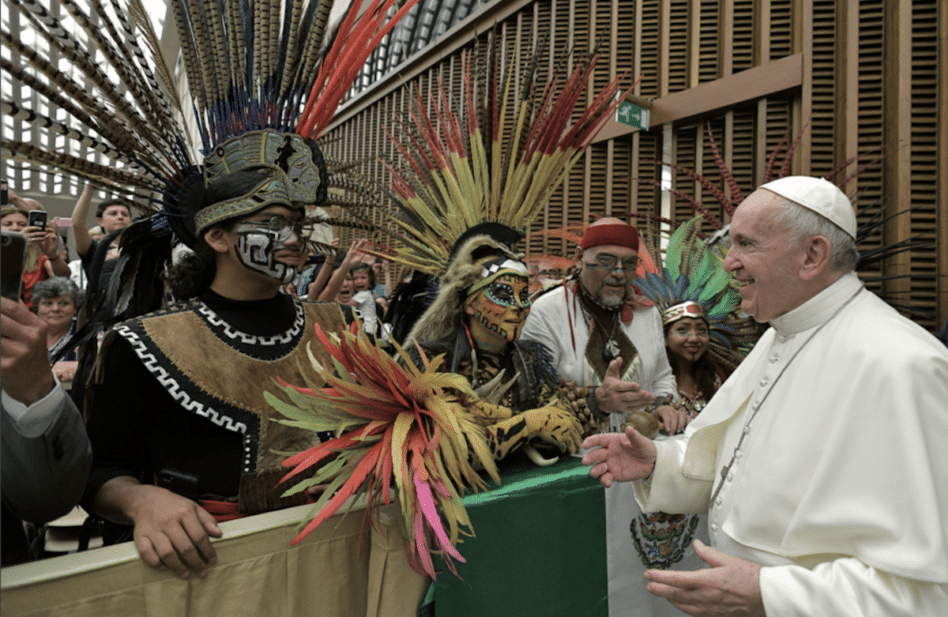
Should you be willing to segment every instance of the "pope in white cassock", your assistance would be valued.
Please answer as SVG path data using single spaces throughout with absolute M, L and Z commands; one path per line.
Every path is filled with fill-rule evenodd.
M 712 568 L 693 572 L 648 571 L 649 590 L 691 615 L 719 615 L 907 617 L 948 615 L 948 454 L 943 443 L 948 431 L 948 348 L 865 289 L 854 273 L 856 220 L 849 199 L 830 181 L 805 177 L 787 177 L 763 185 L 737 208 L 730 227 L 732 245 L 724 266 L 739 282 L 743 311 L 772 326 L 682 436 L 654 443 L 631 429 L 624 434 L 600 434 L 586 439 L 583 461 L 604 486 L 635 479 L 635 496 L 644 511 L 708 513 L 711 547 L 696 545 L 697 552 Z

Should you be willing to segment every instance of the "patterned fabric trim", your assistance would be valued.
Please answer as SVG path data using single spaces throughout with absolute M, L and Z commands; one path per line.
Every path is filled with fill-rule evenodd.
M 259 434 L 260 418 L 253 413 L 213 400 L 210 396 L 195 398 L 203 393 L 197 388 L 171 363 L 165 357 L 156 355 L 155 350 L 150 349 L 145 340 L 133 326 L 142 324 L 139 319 L 115 327 L 116 333 L 127 341 L 148 371 L 157 379 L 159 383 L 184 409 L 207 419 L 223 429 L 243 435 L 244 449 L 243 474 L 255 470 L 257 457 L 257 438 Z M 187 389 L 182 384 L 191 385 Z
M 204 304 L 200 302 L 196 302 L 189 306 L 197 305 L 194 309 L 202 318 L 217 337 L 235 350 L 247 356 L 263 360 L 272 360 L 281 358 L 292 352 L 298 345 L 305 323 L 305 311 L 302 303 L 295 301 L 296 317 L 292 325 L 286 332 L 269 337 L 263 337 L 246 333 L 235 329 Z

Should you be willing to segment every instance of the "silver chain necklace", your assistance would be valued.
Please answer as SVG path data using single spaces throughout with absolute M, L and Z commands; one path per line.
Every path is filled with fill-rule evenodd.
M 794 353 L 771 384 L 745 424 L 741 435 L 730 460 L 721 470 L 721 480 L 709 500 L 709 506 L 713 505 L 715 500 L 720 492 L 741 448 L 743 441 L 748 434 L 752 422 L 777 383 L 790 365 L 797 356 L 821 329 L 825 326 L 843 310 L 864 288 L 860 287 L 854 294 L 841 305 L 823 322 L 814 330 Z
M 582 307 L 584 316 L 588 316 L 592 318 L 599 327 L 606 338 L 602 353 L 603 360 L 608 364 L 620 356 L 621 352 L 620 348 L 614 337 L 615 332 L 619 319 L 619 311 L 615 311 L 612 328 L 607 337 L 605 329 L 594 313 L 585 309 L 585 307 Z

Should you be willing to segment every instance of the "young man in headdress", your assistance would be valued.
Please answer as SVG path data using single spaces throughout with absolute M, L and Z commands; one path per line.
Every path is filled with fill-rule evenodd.
M 300 224 L 302 208 L 292 203 L 283 177 L 266 172 L 243 171 L 221 177 L 204 191 L 195 191 L 203 204 L 194 217 L 195 251 L 171 270 L 169 283 L 176 298 L 196 298 L 118 325 L 104 339 L 87 406 L 89 432 L 96 458 L 84 502 L 89 511 L 134 525 L 134 538 L 139 552 L 149 565 L 163 565 L 186 578 L 191 574 L 204 576 L 215 555 L 208 538 L 221 535 L 214 519 L 272 509 L 282 504 L 272 489 L 280 475 L 278 453 L 310 446 L 316 436 L 270 421 L 273 411 L 263 398 L 269 383 L 278 377 L 292 379 L 298 375 L 298 358 L 313 339 L 315 322 L 330 331 L 343 326 L 341 311 L 333 304 L 305 304 L 279 291 L 306 259 Z

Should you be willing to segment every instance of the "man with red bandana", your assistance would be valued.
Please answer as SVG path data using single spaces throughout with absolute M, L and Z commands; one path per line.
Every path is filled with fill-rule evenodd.
M 608 217 L 598 220 L 587 228 L 575 255 L 579 274 L 550 289 L 536 300 L 522 333 L 523 340 L 540 343 L 552 352 L 553 366 L 561 378 L 592 389 L 586 404 L 597 413 L 608 416 L 608 432 L 620 431 L 628 413 L 652 406 L 668 396 L 677 397 L 677 386 L 666 355 L 660 314 L 655 307 L 635 306 L 631 303 L 634 294 L 630 284 L 637 274 L 639 238 L 636 228 L 616 218 Z M 641 598 L 641 586 L 632 573 L 641 567 L 629 529 L 630 523 L 639 513 L 630 485 L 618 485 L 606 492 L 607 561 L 610 574 L 609 606 L 611 615 L 628 615 Z M 671 434 L 687 423 L 684 414 L 668 405 L 660 405 L 651 410 Z

